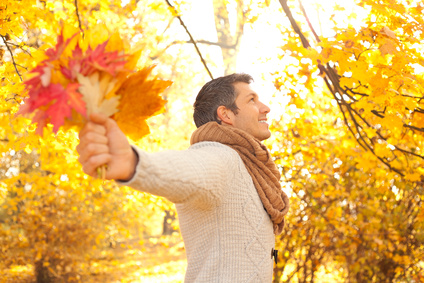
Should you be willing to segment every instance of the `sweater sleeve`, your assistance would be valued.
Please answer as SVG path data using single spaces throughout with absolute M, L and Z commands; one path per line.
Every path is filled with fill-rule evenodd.
M 126 182 L 117 182 L 121 185 L 129 186 L 137 190 L 164 197 L 174 203 L 184 203 L 189 202 L 201 209 L 210 209 L 220 204 L 226 191 L 226 184 L 231 181 L 234 175 L 234 164 L 238 164 L 237 160 L 238 154 L 230 148 L 222 144 L 210 142 L 202 142 L 191 147 L 187 150 L 179 151 L 165 151 L 157 153 L 147 153 L 134 146 L 139 158 L 135 173 L 132 179 Z

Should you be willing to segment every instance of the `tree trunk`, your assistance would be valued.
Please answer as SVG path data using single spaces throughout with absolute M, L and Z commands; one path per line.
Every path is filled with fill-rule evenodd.
M 218 45 L 221 46 L 221 50 L 225 69 L 225 75 L 231 74 L 236 72 L 237 55 L 239 51 L 241 40 L 243 33 L 243 28 L 246 21 L 246 14 L 244 10 L 243 0 L 236 0 L 236 12 L 237 16 L 236 23 L 235 32 L 231 31 L 230 21 L 229 14 L 227 6 L 224 1 L 220 0 L 213 0 L 214 11 L 215 25 L 217 33 L 218 39 Z
M 172 235 L 172 233 L 176 231 L 172 225 L 175 219 L 175 212 L 170 210 L 166 210 L 165 212 L 165 216 L 163 222 L 163 230 L 162 235 Z

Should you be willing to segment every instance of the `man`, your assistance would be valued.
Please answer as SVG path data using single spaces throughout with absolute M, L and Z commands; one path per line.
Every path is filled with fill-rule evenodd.
M 184 282 L 272 282 L 275 234 L 281 234 L 284 224 L 284 216 L 289 208 L 287 196 L 282 192 L 279 181 L 280 175 L 269 153 L 261 141 L 270 137 L 267 120 L 270 109 L 260 101 L 258 95 L 250 86 L 252 79 L 248 74 L 234 74 L 209 81 L 200 91 L 194 105 L 194 121 L 198 128 L 192 135 L 190 149 L 182 151 L 166 151 L 158 153 L 147 153 L 131 146 L 114 121 L 103 116 L 94 114 L 80 133 L 80 143 L 77 148 L 84 171 L 91 176 L 96 176 L 96 167 L 107 164 L 106 178 L 116 180 L 123 185 L 127 185 L 139 190 L 164 197 L 175 203 L 179 215 L 180 229 L 185 243 L 188 265 Z

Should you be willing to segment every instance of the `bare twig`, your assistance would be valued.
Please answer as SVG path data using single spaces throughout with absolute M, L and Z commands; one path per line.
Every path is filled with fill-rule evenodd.
M 176 16 L 180 22 L 181 25 L 183 26 L 190 38 L 190 42 L 193 43 L 194 46 L 201 60 L 211 79 L 213 79 L 213 78 L 212 74 L 207 66 L 206 62 L 203 57 L 196 43 L 196 42 L 189 31 L 187 27 L 180 16 Z M 175 13 L 176 14 L 177 14 L 177 10 L 176 9 L 169 1 L 170 0 L 165 0 L 170 7 Z
M 20 102 L 16 99 L 16 97 L 20 97 L 20 96 L 16 94 L 11 94 L 14 96 L 10 98 L 5 98 L 6 103 L 7 102 L 11 100 L 13 100 L 18 103 Z
M 205 40 L 197 40 L 196 43 L 198 43 L 210 45 L 218 46 L 222 48 L 233 49 L 236 47 L 236 44 L 231 45 L 227 45 L 222 43 L 217 42 L 213 42 Z
M 354 91 L 352 90 L 355 88 L 351 88 L 345 87 L 345 89 L 344 89 L 346 93 L 349 92 L 353 94 L 354 95 L 359 95 L 365 97 L 363 96 L 367 96 L 368 97 L 369 95 L 362 93 Z
M 174 41 L 168 44 L 168 45 L 156 54 L 155 55 L 150 57 L 153 61 L 154 60 L 161 56 L 166 50 L 172 46 L 177 44 L 181 44 L 192 43 L 192 41 Z M 216 42 L 212 42 L 204 40 L 197 40 L 196 43 L 211 45 L 218 46 L 222 48 L 227 48 L 232 49 L 230 48 L 235 48 L 235 46 L 231 46 Z
M 312 25 L 310 21 L 308 16 L 307 15 L 303 5 L 301 1 L 302 0 L 298 0 L 299 4 L 299 5 L 304 16 L 307 22 L 309 27 L 314 35 L 315 38 L 317 42 L 321 42 L 320 38 L 319 37 L 315 31 L 315 30 Z
M 16 64 L 16 66 L 20 67 L 26 70 L 28 70 L 28 68 L 23 66 L 19 64 Z
M 409 125 L 404 124 L 403 126 L 407 128 L 409 128 L 413 130 L 418 130 L 416 131 L 424 132 L 424 128 L 421 128 Z
M 14 66 L 15 70 L 19 77 L 22 83 L 23 80 L 22 77 L 17 68 L 18 65 L 16 63 L 14 59 L 13 53 L 6 39 L 3 35 L 0 34 L 0 36 L 3 40 L 3 41 L 7 48 L 11 56 L 12 62 Z
M 23 47 L 19 45 L 11 42 L 8 42 L 8 44 L 14 46 L 18 48 L 24 52 L 32 57 L 31 53 L 27 50 L 22 48 Z
M 79 0 L 74 0 L 74 4 L 76 8 L 76 14 L 78 21 L 79 25 L 79 29 L 80 29 L 84 37 L 84 32 L 82 27 L 82 23 L 80 17 L 78 6 L 78 2 L 77 1 Z

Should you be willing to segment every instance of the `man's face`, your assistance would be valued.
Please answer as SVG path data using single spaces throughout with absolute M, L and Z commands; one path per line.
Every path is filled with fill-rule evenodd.
M 232 125 L 237 128 L 242 129 L 261 141 L 269 138 L 271 134 L 268 128 L 267 118 L 266 115 L 270 112 L 270 108 L 266 105 L 259 101 L 258 94 L 252 90 L 250 84 L 242 82 L 235 82 L 234 85 L 237 96 L 236 100 L 236 104 L 239 109 L 237 115 L 233 114 L 231 115 Z

